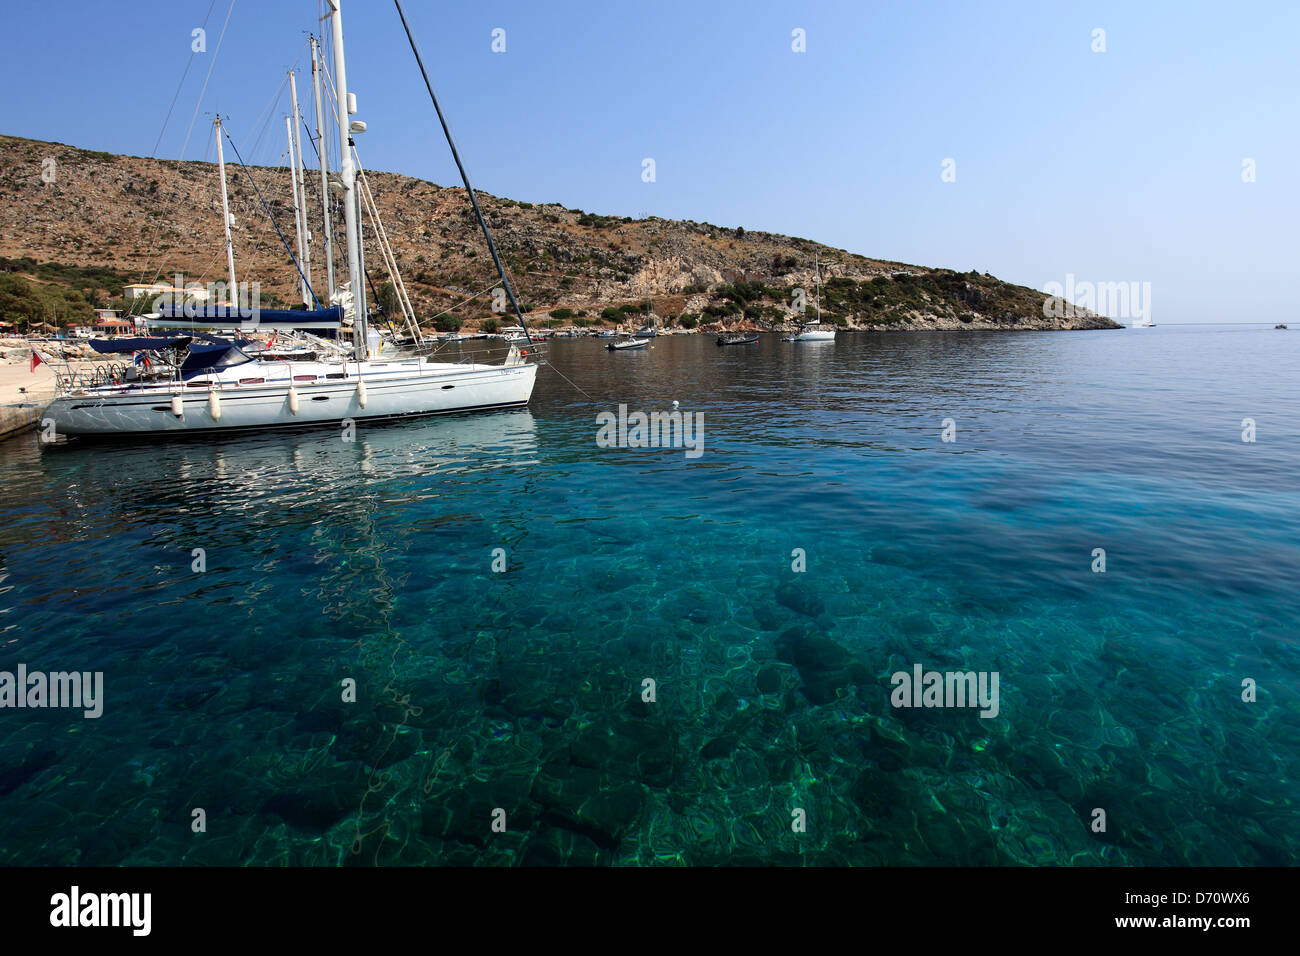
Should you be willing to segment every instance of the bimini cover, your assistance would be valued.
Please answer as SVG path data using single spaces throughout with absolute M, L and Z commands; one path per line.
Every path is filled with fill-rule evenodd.
M 171 337 L 139 337 L 111 340 L 91 340 L 90 344 L 93 350 L 101 354 L 124 353 L 139 351 L 158 351 L 171 348 L 182 348 L 190 344 L 191 336 L 173 336 Z
M 162 306 L 155 317 L 149 316 L 149 323 L 154 326 L 180 328 L 232 328 L 244 331 L 263 329 L 290 329 L 321 330 L 336 329 L 342 324 L 343 312 L 341 307 L 313 310 L 259 309 L 252 314 L 244 314 L 225 305 L 206 304 L 198 307 Z
M 253 360 L 230 343 L 204 345 L 191 345 L 188 353 L 181 366 L 182 379 L 186 379 L 205 372 L 218 370 L 246 363 Z

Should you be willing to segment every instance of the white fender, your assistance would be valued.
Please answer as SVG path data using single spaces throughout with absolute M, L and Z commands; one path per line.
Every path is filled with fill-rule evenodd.
M 288 404 L 289 410 L 292 414 L 297 415 L 299 410 L 299 406 L 298 395 L 295 387 L 291 383 L 288 393 Z
M 180 394 L 172 395 L 171 402 L 171 411 L 173 415 L 179 418 L 182 418 L 184 413 L 183 408 L 183 400 Z
M 358 379 L 356 394 L 358 405 L 364 409 L 367 404 L 367 393 L 366 386 L 363 380 Z
M 210 414 L 214 421 L 219 421 L 221 417 L 221 406 L 219 393 L 214 388 L 209 391 L 208 408 Z

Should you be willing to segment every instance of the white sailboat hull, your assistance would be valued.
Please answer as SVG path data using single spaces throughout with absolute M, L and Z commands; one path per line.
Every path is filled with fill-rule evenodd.
M 527 406 L 539 367 L 533 363 L 502 366 L 439 363 L 411 360 L 380 363 L 246 363 L 191 382 L 81 390 L 59 396 L 43 413 L 42 420 L 53 420 L 55 433 L 68 436 L 116 436 L 226 432 L 339 424 L 348 418 L 356 422 Z

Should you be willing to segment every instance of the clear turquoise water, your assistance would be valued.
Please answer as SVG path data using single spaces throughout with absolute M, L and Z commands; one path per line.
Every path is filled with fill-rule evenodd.
M 203 443 L 39 449 L 32 436 L 0 444 L 0 668 L 103 670 L 107 703 L 99 721 L 64 711 L 0 710 L 0 862 L 108 864 L 1289 864 L 1300 847 L 1300 642 L 1300 494 L 1299 335 L 1265 328 L 1167 328 L 1109 333 L 841 336 L 837 343 L 716 348 L 707 336 L 660 340 L 652 351 L 609 354 L 595 341 L 556 342 L 552 361 L 593 399 L 544 371 L 531 410 L 361 429 L 354 445 L 328 431 Z M 920 661 L 927 669 L 999 671 L 1002 712 L 892 709 L 888 675 Z M 705 416 L 705 452 L 597 448 L 595 414 L 618 406 L 665 411 L 674 399 Z M 507 549 L 509 571 L 491 572 L 493 548 Z M 358 703 L 341 702 L 342 679 L 356 679 Z M 807 833 L 791 832 L 792 809 L 807 811 Z M 808 572 L 791 572 L 792 549 L 806 550 Z M 1258 441 L 1240 441 L 1244 417 L 1256 419 Z M 206 810 L 207 833 L 191 832 L 192 809 Z M 956 420 L 957 442 L 940 441 L 943 418 Z M 1107 811 L 1107 832 L 1089 830 L 1095 807 Z M 194 547 L 206 549 L 207 572 L 190 570 Z M 1096 547 L 1107 550 L 1107 573 L 1090 571 Z M 1257 681 L 1258 701 L 1241 701 L 1242 679 Z M 657 681 L 656 703 L 639 698 L 645 677 Z M 506 833 L 492 832 L 493 809 L 506 811 Z

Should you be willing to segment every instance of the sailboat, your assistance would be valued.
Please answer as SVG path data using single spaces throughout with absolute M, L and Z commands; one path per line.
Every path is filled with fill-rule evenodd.
M 649 340 L 657 336 L 657 331 L 652 325 L 647 324 L 632 332 L 629 337 L 616 341 L 608 343 L 606 349 L 613 351 L 632 350 L 646 348 L 649 344 Z M 651 296 L 649 277 L 647 273 L 647 296 L 646 311 L 647 317 L 653 313 L 653 304 Z
M 375 361 L 366 307 L 360 221 L 364 196 L 359 192 L 350 136 L 365 130 L 365 123 L 349 118 L 356 110 L 355 94 L 348 92 L 340 0 L 326 0 L 331 23 L 341 163 L 337 184 L 344 213 L 348 280 L 330 306 L 312 311 L 254 309 L 249 316 L 236 307 L 237 292 L 220 117 L 215 121 L 230 302 L 195 313 L 173 309 L 152 318 L 152 327 L 226 328 L 310 328 L 352 331 L 351 357 L 312 361 L 265 360 L 233 340 L 209 335 L 157 335 L 91 344 L 100 353 L 144 352 L 158 359 L 150 375 L 103 376 L 55 369 L 58 384 L 55 398 L 43 415 L 60 435 L 110 437 L 232 432 L 241 430 L 314 426 L 527 406 L 539 368 L 526 354 L 538 351 L 511 343 L 503 364 L 433 361 L 424 356 Z M 506 291 L 522 326 L 523 319 L 426 74 L 425 81 Z M 408 26 L 408 37 L 423 74 L 423 64 Z M 299 266 L 299 274 L 310 293 L 308 275 Z
M 800 330 L 782 339 L 786 342 L 834 341 L 836 332 L 833 326 L 823 327 L 821 321 L 819 296 L 820 290 L 820 266 L 818 257 L 816 261 L 816 286 L 815 297 L 817 318 L 813 321 L 803 323 Z

